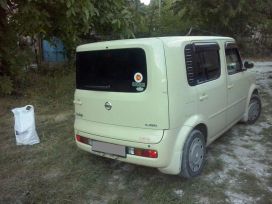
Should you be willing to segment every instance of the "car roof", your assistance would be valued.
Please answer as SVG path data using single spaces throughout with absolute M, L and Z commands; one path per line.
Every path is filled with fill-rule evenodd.
M 231 41 L 235 41 L 233 38 L 220 36 L 170 36 L 166 37 L 155 37 L 145 38 L 125 39 L 119 40 L 105 41 L 90 43 L 78 46 L 76 51 L 83 51 L 87 50 L 91 48 L 109 45 L 113 45 L 128 44 L 126 45 L 133 44 L 138 44 L 138 43 L 142 44 L 153 43 L 161 41 L 165 44 L 172 44 L 185 42 L 192 41 L 203 41 L 220 40 Z
M 172 36 L 168 37 L 160 37 L 158 38 L 165 42 L 175 41 L 179 40 L 177 41 L 191 41 L 208 40 L 229 40 L 233 41 L 234 39 L 230 37 L 218 36 Z

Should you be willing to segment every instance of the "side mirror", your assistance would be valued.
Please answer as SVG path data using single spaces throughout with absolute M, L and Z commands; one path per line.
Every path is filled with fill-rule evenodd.
M 248 69 L 253 68 L 254 67 L 254 63 L 250 61 L 245 61 L 244 63 L 244 67 Z

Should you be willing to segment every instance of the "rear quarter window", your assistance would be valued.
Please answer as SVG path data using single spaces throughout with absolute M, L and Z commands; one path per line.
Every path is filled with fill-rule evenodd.
M 203 43 L 201 44 L 189 44 L 185 46 L 185 59 L 187 75 L 188 82 L 190 86 L 194 86 L 203 83 L 219 78 L 221 73 L 220 59 L 219 52 L 219 45 L 216 43 Z
M 76 88 L 86 90 L 106 91 L 115 92 L 141 92 L 145 90 L 147 85 L 147 71 L 146 56 L 144 50 L 140 48 L 127 48 L 125 49 L 119 49 L 105 50 L 91 51 L 77 52 L 76 57 Z

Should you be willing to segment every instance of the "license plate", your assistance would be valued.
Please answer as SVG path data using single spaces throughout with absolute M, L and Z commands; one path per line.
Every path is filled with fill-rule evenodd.
M 126 150 L 125 146 L 119 145 L 108 143 L 97 141 L 92 141 L 92 151 L 95 151 L 109 154 L 116 155 L 123 157 L 126 157 Z

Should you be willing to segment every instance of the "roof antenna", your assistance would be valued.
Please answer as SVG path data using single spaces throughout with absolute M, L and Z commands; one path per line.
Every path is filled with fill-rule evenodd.
M 193 29 L 193 27 L 190 27 L 190 28 L 187 34 L 186 35 L 186 36 L 190 36 Z

